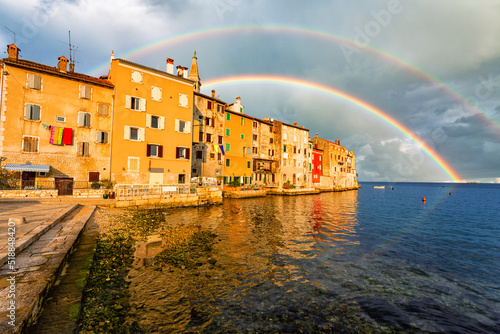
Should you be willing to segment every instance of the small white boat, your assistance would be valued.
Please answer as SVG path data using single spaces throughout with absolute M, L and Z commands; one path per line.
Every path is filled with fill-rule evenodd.
M 373 186 L 374 189 L 385 189 L 385 186 Z

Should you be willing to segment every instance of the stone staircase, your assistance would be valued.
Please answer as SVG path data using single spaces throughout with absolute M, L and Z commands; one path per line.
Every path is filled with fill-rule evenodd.
M 0 223 L 0 243 L 0 333 L 22 333 L 35 321 L 50 289 L 58 279 L 76 242 L 82 233 L 83 229 L 95 210 L 96 206 L 84 206 L 77 204 L 69 204 L 55 207 L 51 213 L 49 208 L 44 220 L 31 219 L 37 211 L 34 205 L 31 212 L 26 210 L 11 211 L 10 213 L 23 214 L 23 217 L 11 217 L 10 223 L 3 219 Z M 15 258 L 9 251 L 9 227 L 15 225 Z M 2 214 L 4 218 L 8 214 Z

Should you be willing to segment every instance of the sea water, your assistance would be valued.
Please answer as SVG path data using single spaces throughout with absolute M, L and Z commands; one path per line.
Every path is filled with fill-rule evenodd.
M 385 183 L 361 183 L 362 188 L 356 191 L 285 197 L 277 196 L 250 199 L 226 200 L 222 206 L 169 210 L 166 225 L 195 224 L 212 230 L 218 236 L 211 255 L 216 265 L 200 270 L 155 270 L 153 265 L 133 272 L 131 305 L 135 308 L 134 316 L 143 329 L 152 332 L 191 333 L 329 333 L 333 332 L 478 333 L 500 333 L 500 185 L 485 184 Z M 376 190 L 373 185 L 386 187 Z

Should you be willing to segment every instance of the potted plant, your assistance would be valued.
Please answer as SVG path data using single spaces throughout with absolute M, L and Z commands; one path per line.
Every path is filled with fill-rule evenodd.
M 98 182 L 96 181 L 91 183 L 91 188 L 94 189 L 99 189 L 101 186 L 102 185 Z

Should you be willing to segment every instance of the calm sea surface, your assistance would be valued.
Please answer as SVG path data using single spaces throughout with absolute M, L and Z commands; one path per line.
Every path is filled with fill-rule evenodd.
M 464 184 L 459 185 L 414 183 L 362 183 L 360 191 L 291 197 L 270 196 L 256 199 L 226 200 L 222 206 L 168 211 L 167 224 L 196 224 L 213 230 L 218 236 L 212 255 L 215 265 L 197 270 L 153 270 L 153 266 L 134 269 L 129 274 L 133 278 L 131 303 L 134 307 L 135 318 L 148 332 L 175 333 L 324 333 L 340 332 L 469 333 L 500 333 L 500 185 Z M 374 189 L 372 185 L 386 185 L 386 189 Z

